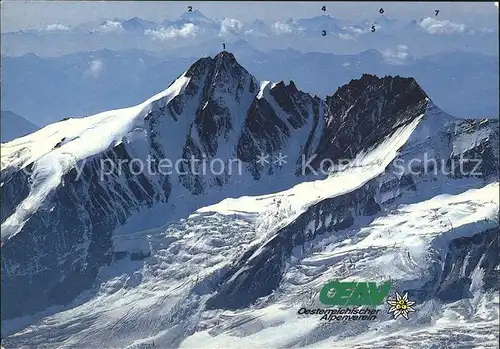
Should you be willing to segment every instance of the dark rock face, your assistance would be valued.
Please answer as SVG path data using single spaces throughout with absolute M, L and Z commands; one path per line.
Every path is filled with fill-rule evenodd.
M 12 174 L 2 173 L 2 180 L 5 184 L 2 186 L 1 191 L 2 198 L 1 203 L 1 218 L 3 222 L 16 211 L 17 205 L 29 196 L 29 176 L 27 175 L 31 170 L 32 165 L 28 165 L 25 171 L 18 171 Z
M 464 152 L 452 153 L 449 158 L 446 164 L 450 174 L 453 178 L 472 177 L 479 177 L 485 179 L 492 176 L 498 176 L 499 172 L 498 152 L 499 136 L 499 129 L 498 120 L 465 120 L 457 124 L 458 129 L 463 130 L 459 135 L 463 137 L 473 137 L 474 133 L 489 132 L 488 137 L 481 138 L 474 146 Z M 456 133 L 451 137 L 457 137 Z
M 250 76 L 242 67 L 238 65 L 233 55 L 228 53 L 221 53 L 212 61 L 207 66 L 206 78 L 203 85 L 203 91 L 199 106 L 197 110 L 194 122 L 196 129 L 198 135 L 202 135 L 201 141 L 202 151 L 211 157 L 215 156 L 219 143 L 219 138 L 222 137 L 226 138 L 228 134 L 233 128 L 232 117 L 228 109 L 224 104 L 224 101 L 217 98 L 217 93 L 225 93 L 233 96 L 234 100 L 238 101 L 239 97 L 244 91 L 244 87 L 249 88 L 249 86 L 244 86 L 241 82 Z M 236 81 L 236 91 L 232 90 L 235 86 Z
M 298 91 L 292 80 L 288 86 L 285 86 L 283 81 L 272 88 L 270 92 L 276 102 L 288 115 L 287 120 L 294 129 L 297 129 L 304 126 L 309 116 L 309 111 L 307 107 L 314 99 L 308 94 Z
M 454 302 L 464 298 L 472 298 L 470 287 L 473 282 L 473 273 L 480 269 L 483 273 L 482 282 L 482 291 L 498 291 L 500 288 L 500 282 L 496 268 L 500 263 L 498 251 L 499 247 L 499 228 L 495 227 L 468 237 L 458 238 L 450 241 L 446 255 L 443 261 L 436 261 L 432 271 L 433 279 L 417 290 L 407 290 L 410 297 L 420 302 L 434 298 L 436 298 L 445 303 Z
M 35 312 L 54 304 L 67 304 L 83 290 L 91 286 L 100 267 L 111 262 L 111 233 L 115 227 L 126 222 L 133 211 L 138 211 L 140 207 L 150 207 L 159 201 L 165 201 L 169 198 L 163 195 L 155 196 L 157 184 L 152 182 L 143 175 L 133 175 L 128 166 L 123 166 L 121 176 L 116 173 L 107 176 L 102 182 L 97 175 L 104 160 L 109 160 L 116 164 L 120 160 L 130 160 L 129 150 L 122 144 L 86 162 L 81 177 L 77 179 L 75 168 L 63 176 L 63 184 L 49 195 L 44 206 L 33 214 L 16 236 L 2 243 L 1 274 L 2 293 L 1 312 L 4 319 Z M 2 190 L 2 201 L 18 204 L 21 198 Z
M 427 96 L 413 78 L 389 77 L 379 78 L 365 73 L 360 80 L 354 80 L 339 88 L 333 96 L 326 98 L 326 119 L 329 120 L 321 136 L 320 143 L 316 151 L 318 156 L 311 166 L 317 168 L 322 159 L 328 158 L 334 161 L 341 159 L 351 159 L 362 150 L 372 147 L 389 135 L 397 128 L 410 122 L 419 116 L 425 113 L 428 102 Z
M 234 268 L 228 272 L 216 295 L 207 301 L 207 308 L 241 309 L 247 307 L 259 298 L 268 295 L 277 288 L 285 270 L 285 262 L 290 256 L 294 248 L 312 240 L 317 236 L 329 232 L 334 234 L 351 226 L 357 216 L 369 216 L 378 212 L 381 208 L 375 201 L 375 197 L 378 186 L 376 182 L 370 182 L 361 188 L 347 194 L 334 198 L 324 200 L 310 208 L 289 225 L 278 231 L 274 237 L 265 244 L 243 256 Z
M 290 130 L 286 123 L 279 118 L 269 103 L 264 99 L 257 99 L 250 108 L 243 131 L 239 139 L 237 150 L 238 158 L 245 162 L 252 162 L 256 160 L 256 156 L 260 154 L 261 151 L 267 153 L 272 153 L 282 148 L 284 141 L 281 136 L 290 137 Z M 253 139 L 260 139 L 263 141 L 259 143 L 254 142 Z

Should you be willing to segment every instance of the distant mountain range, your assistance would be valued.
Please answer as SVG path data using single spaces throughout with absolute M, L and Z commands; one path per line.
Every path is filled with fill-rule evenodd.
M 39 127 L 33 123 L 14 113 L 10 111 L 6 111 L 2 110 L 0 120 L 1 118 L 1 144 L 36 131 Z
M 482 23 L 473 28 L 450 20 L 433 17 L 427 17 L 405 22 L 378 13 L 372 18 L 349 21 L 332 17 L 327 14 L 310 18 L 289 19 L 284 21 L 265 22 L 257 19 L 250 23 L 246 23 L 233 18 L 212 19 L 196 10 L 182 14 L 177 20 L 166 20 L 158 23 L 135 17 L 128 19 L 110 19 L 95 23 L 87 23 L 72 27 L 60 24 L 50 24 L 37 29 L 6 33 L 2 34 L 3 54 L 18 55 L 33 53 L 44 56 L 54 56 L 83 51 L 93 51 L 106 48 L 114 50 L 120 50 L 133 48 L 162 53 L 173 53 L 184 47 L 190 46 L 189 54 L 195 56 L 205 54 L 193 46 L 204 44 L 221 50 L 222 42 L 230 42 L 240 39 L 244 39 L 260 50 L 284 49 L 291 47 L 304 51 L 317 51 L 341 54 L 351 54 L 369 49 L 384 50 L 402 44 L 410 46 L 417 56 L 456 50 L 464 50 L 494 55 L 498 53 L 498 26 L 494 23 L 486 24 Z
M 298 87 L 323 97 L 331 93 L 345 81 L 358 78 L 364 73 L 383 75 L 413 76 L 439 107 L 450 113 L 460 117 L 498 117 L 498 58 L 470 52 L 452 52 L 417 58 L 412 56 L 405 46 L 383 51 L 370 50 L 351 55 L 339 55 L 313 52 L 305 53 L 291 49 L 263 52 L 252 47 L 247 41 L 238 40 L 227 45 L 241 63 L 253 72 L 257 78 L 277 81 L 287 79 L 293 80 Z M 1 61 L 2 83 L 2 104 L 4 108 L 15 112 L 38 124 L 43 125 L 67 117 L 77 117 L 96 113 L 104 110 L 130 106 L 165 88 L 165 81 L 173 81 L 178 73 L 195 61 L 194 57 L 178 57 L 171 55 L 162 58 L 139 50 L 119 51 L 102 50 L 94 52 L 83 52 L 60 57 L 44 58 L 31 54 L 18 57 L 3 56 Z M 218 48 L 200 45 L 199 49 L 205 52 L 204 56 L 217 54 Z

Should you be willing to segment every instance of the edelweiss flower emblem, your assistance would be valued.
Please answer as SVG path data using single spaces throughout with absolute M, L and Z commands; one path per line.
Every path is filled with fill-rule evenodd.
M 416 310 L 411 307 L 416 303 L 408 300 L 408 293 L 406 293 L 402 296 L 396 292 L 396 298 L 388 299 L 387 302 L 390 306 L 388 313 L 393 313 L 394 319 L 398 318 L 401 314 L 406 320 L 410 319 L 408 317 L 409 312 L 413 312 Z

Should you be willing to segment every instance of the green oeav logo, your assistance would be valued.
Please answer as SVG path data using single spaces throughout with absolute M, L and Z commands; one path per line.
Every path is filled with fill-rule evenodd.
M 381 305 L 391 289 L 393 283 L 388 281 L 378 286 L 375 282 L 344 282 L 332 281 L 326 284 L 325 284 L 320 293 L 320 302 L 325 305 L 332 306 L 376 306 Z
M 378 286 L 376 282 L 349 282 L 331 281 L 324 285 L 320 292 L 319 299 L 322 304 L 328 306 L 328 308 L 322 308 L 310 309 L 303 307 L 298 312 L 299 315 L 320 315 L 322 320 L 330 321 L 359 320 L 376 320 L 381 309 L 374 309 L 383 304 L 389 293 L 392 287 L 392 282 L 388 281 L 381 283 Z M 395 319 L 401 316 L 408 320 L 410 312 L 415 312 L 413 306 L 416 302 L 408 300 L 408 292 L 401 296 L 397 291 L 393 298 L 389 298 L 386 302 L 389 306 L 388 312 Z

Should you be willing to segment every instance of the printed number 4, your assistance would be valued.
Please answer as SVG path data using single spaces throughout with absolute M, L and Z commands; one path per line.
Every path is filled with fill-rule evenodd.
M 324 6 L 320 9 L 323 11 L 326 11 L 326 6 Z

